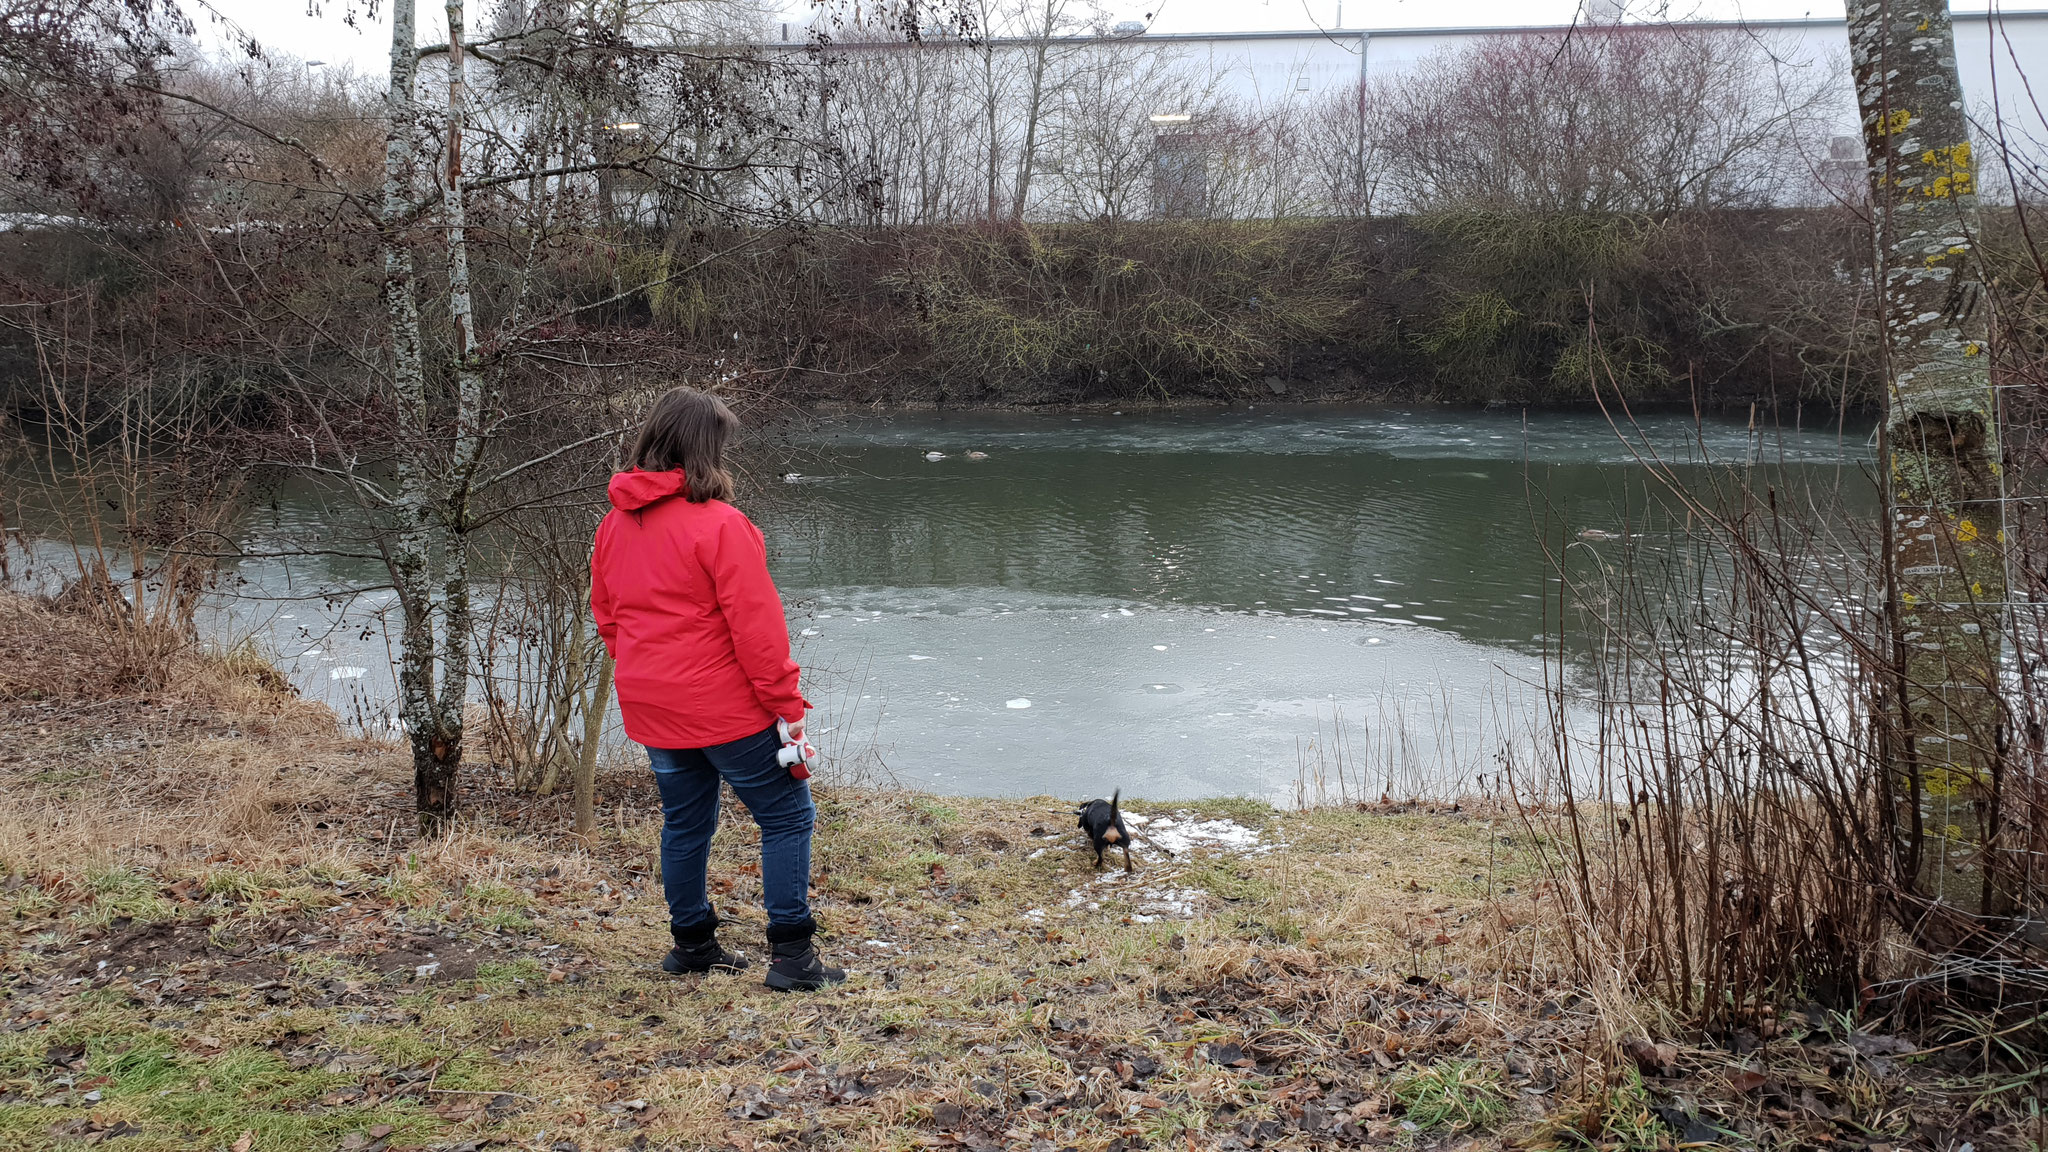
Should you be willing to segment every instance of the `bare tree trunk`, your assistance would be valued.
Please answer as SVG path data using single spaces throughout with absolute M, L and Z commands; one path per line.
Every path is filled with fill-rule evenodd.
M 442 612 L 438 686 L 431 731 L 424 742 L 414 737 L 417 812 L 423 832 L 442 828 L 455 814 L 463 746 L 469 648 L 473 619 L 466 534 L 471 480 L 483 446 L 483 372 L 477 352 L 466 235 L 466 206 L 462 183 L 462 149 L 465 126 L 464 0 L 451 0 L 444 6 L 449 29 L 447 124 L 443 212 L 448 258 L 448 284 L 456 390 L 450 474 L 445 495 L 434 517 Z
M 2003 763 L 2005 713 L 1999 682 L 2005 576 L 1998 431 L 1986 343 L 1988 322 L 1975 247 L 1980 221 L 1949 12 L 1942 0 L 1865 0 L 1850 7 L 1849 32 L 1870 174 L 1888 381 L 1884 430 L 1888 557 L 1898 683 L 1891 775 L 1898 840 L 1899 880 L 1915 900 L 1914 919 L 1954 942 L 1964 918 L 1923 912 L 2008 914 L 2012 896 L 1996 882 L 1999 827 L 1995 801 Z
M 985 170 L 986 192 L 986 220 L 991 223 L 1001 219 L 1001 187 L 1002 151 L 1000 139 L 1000 101 L 1003 85 L 994 57 L 996 36 L 993 4 L 983 4 L 981 13 L 982 17 L 980 56 L 982 69 L 982 107 L 986 139 Z
M 452 797 L 440 768 L 446 745 L 435 697 L 435 539 L 441 520 L 431 455 L 432 433 L 427 402 L 419 312 L 410 241 L 405 223 L 414 211 L 411 183 L 414 163 L 415 91 L 418 58 L 414 0 L 394 0 L 382 221 L 385 274 L 383 289 L 393 344 L 393 388 L 408 449 L 398 456 L 395 485 L 400 526 L 390 547 L 389 564 L 403 615 L 400 667 L 400 715 L 414 750 L 417 807 L 423 826 L 452 812 Z
M 1058 0 L 1047 0 L 1043 10 L 1043 22 L 1035 31 L 1037 38 L 1030 70 L 1028 95 L 1024 111 L 1024 135 L 1019 154 L 1011 217 L 1013 223 L 1022 224 L 1028 207 L 1029 191 L 1034 174 L 1040 124 L 1042 117 L 1048 71 L 1051 38 L 1055 33 L 1060 12 Z

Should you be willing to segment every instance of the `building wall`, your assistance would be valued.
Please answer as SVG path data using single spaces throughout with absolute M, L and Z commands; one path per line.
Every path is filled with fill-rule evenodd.
M 1565 26 L 1315 31 L 1295 33 L 1188 34 L 1144 37 L 1146 43 L 1171 44 L 1216 69 L 1227 90 L 1244 99 L 1265 102 L 1300 99 L 1357 83 L 1360 79 L 1398 76 L 1424 59 L 1492 37 L 1567 32 Z M 2025 128 L 2029 138 L 2048 138 L 2048 125 L 2027 94 L 2025 81 L 2048 88 L 2048 10 L 1955 15 L 1959 74 L 1981 129 L 2002 118 L 2012 133 Z M 1845 22 L 1839 18 L 1732 23 L 1706 22 L 1698 26 L 1747 31 L 1762 53 L 1789 71 L 1823 76 L 1836 71 L 1843 93 L 1841 130 L 1843 135 L 1859 135 L 1849 73 Z M 2002 117 L 1990 116 L 1995 93 Z M 1597 35 L 1599 30 L 1582 28 L 1573 33 Z M 1628 25 L 1635 30 L 1656 25 Z

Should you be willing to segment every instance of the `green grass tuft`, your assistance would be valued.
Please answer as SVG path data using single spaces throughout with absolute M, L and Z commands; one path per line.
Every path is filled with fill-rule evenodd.
M 1498 1072 L 1472 1059 L 1449 1059 L 1404 1075 L 1396 1081 L 1392 1092 L 1402 1106 L 1407 1119 L 1423 1130 L 1446 1128 L 1453 1132 L 1491 1129 L 1508 1119 L 1510 1095 L 1501 1082 Z

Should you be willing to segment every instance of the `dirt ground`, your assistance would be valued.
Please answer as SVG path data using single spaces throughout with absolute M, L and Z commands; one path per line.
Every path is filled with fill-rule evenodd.
M 815 889 L 827 957 L 853 971 L 846 986 L 805 996 L 762 988 L 757 839 L 730 805 L 711 869 L 728 942 L 755 956 L 754 972 L 675 978 L 655 968 L 668 945 L 655 856 L 656 804 L 644 773 L 605 776 L 595 840 L 570 837 L 567 800 L 518 794 L 488 766 L 469 772 L 462 827 L 429 840 L 412 833 L 407 760 L 391 745 L 346 739 L 326 711 L 289 697 L 252 661 L 190 658 L 157 690 L 111 681 L 93 660 L 90 627 L 31 603 L 0 601 L 0 1148 L 260 1150 L 770 1148 L 1164 1149 L 1601 1147 L 2031 1148 L 2030 1130 L 1961 1065 L 1850 1018 L 1792 1010 L 1726 1050 L 1705 1044 L 1647 1004 L 1572 983 L 1539 844 L 1511 811 L 1391 806 L 1281 812 L 1251 801 L 1125 805 L 1143 833 L 1135 873 L 1096 870 L 1072 819 L 1075 797 L 988 801 L 821 785 Z

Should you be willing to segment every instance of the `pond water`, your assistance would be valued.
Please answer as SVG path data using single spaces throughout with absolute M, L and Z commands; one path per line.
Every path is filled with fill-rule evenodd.
M 848 769 L 939 792 L 1089 797 L 1115 789 L 1156 800 L 1236 793 L 1275 799 L 1462 791 L 1489 770 L 1502 743 L 1526 740 L 1539 717 L 1545 643 L 1555 644 L 1555 554 L 1651 545 L 1675 531 L 1647 478 L 1646 457 L 1703 480 L 1708 465 L 1765 462 L 1770 483 L 1870 515 L 1867 428 L 1757 431 L 1741 420 L 1645 419 L 1624 438 L 1599 414 L 1266 407 L 1180 414 L 922 415 L 821 420 L 751 455 L 757 478 L 741 503 L 764 527 L 825 749 Z M 232 627 L 258 636 L 304 689 L 369 727 L 388 724 L 392 689 L 388 591 L 335 596 L 336 589 L 383 579 L 373 559 L 244 562 Z M 285 488 L 251 521 L 250 544 L 309 546 L 338 531 L 315 495 Z
M 801 657 L 830 689 L 821 726 L 875 750 L 902 782 L 946 791 L 1093 795 L 1117 786 L 1150 798 L 1239 793 L 1288 800 L 1321 769 L 1322 789 L 1353 795 L 1462 790 L 1490 769 L 1501 742 L 1527 739 L 1544 676 L 1539 655 L 1554 630 L 1555 554 L 1567 543 L 1597 549 L 1674 530 L 1656 511 L 1643 460 L 1651 456 L 1704 479 L 1706 464 L 1772 460 L 1769 477 L 1810 493 L 1840 489 L 1850 508 L 1875 508 L 1862 467 L 1867 429 L 1754 432 L 1745 421 L 1644 420 L 1625 440 L 1599 415 L 1312 408 L 1149 415 L 910 416 L 825 423 L 787 464 L 783 493 L 766 521 L 777 579 L 793 601 Z

